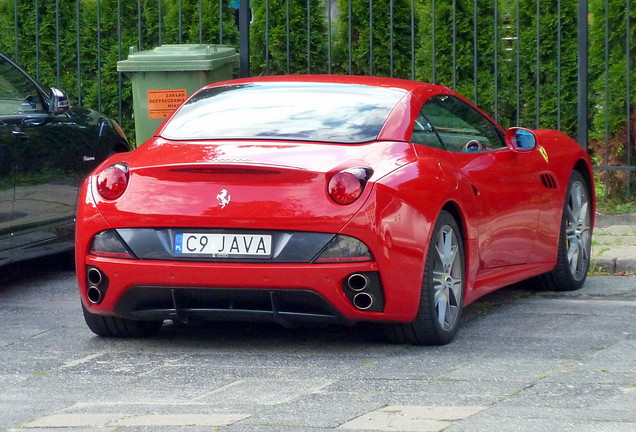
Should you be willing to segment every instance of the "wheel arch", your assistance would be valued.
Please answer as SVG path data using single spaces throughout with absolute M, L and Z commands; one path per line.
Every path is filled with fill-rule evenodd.
M 455 220 L 456 221 L 461 232 L 465 258 L 466 275 L 468 275 L 470 256 L 469 243 L 470 235 L 468 231 L 468 224 L 465 217 L 464 213 L 458 203 L 454 201 L 449 201 L 440 209 L 440 213 L 445 210 L 448 211 Z
M 593 227 L 595 223 L 596 207 L 596 198 L 594 182 L 594 178 L 593 169 L 587 161 L 583 159 L 579 159 L 575 164 L 572 171 L 577 171 L 581 174 L 585 181 L 591 198 L 591 203 L 592 207 L 590 217 L 591 215 L 591 226 Z
M 466 224 L 464 218 L 463 212 L 461 210 L 459 205 L 454 201 L 449 201 L 441 208 L 440 212 L 444 210 L 448 211 L 455 219 L 458 224 L 460 229 L 461 229 L 464 243 L 465 245 L 468 234 L 466 230 Z

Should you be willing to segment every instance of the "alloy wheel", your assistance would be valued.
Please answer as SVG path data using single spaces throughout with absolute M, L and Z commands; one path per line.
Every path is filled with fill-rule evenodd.
M 590 219 L 590 206 L 589 197 L 585 185 L 579 181 L 575 181 L 571 186 L 567 204 L 565 222 L 567 259 L 572 277 L 578 281 L 584 278 L 588 270 L 590 259 L 591 240 Z
M 444 331 L 448 331 L 455 325 L 458 318 L 462 302 L 463 289 L 462 268 L 463 265 L 457 237 L 453 229 L 448 225 L 443 225 L 439 231 L 436 246 L 435 245 L 436 253 L 434 260 L 433 275 L 434 308 L 437 315 L 436 317 L 440 326 Z

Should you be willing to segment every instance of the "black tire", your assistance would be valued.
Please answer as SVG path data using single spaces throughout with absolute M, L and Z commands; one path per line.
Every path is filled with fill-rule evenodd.
M 590 264 L 591 246 L 591 204 L 589 186 L 579 171 L 574 171 L 569 181 L 564 205 L 558 246 L 556 267 L 550 272 L 539 276 L 531 281 L 533 286 L 538 289 L 548 291 L 570 291 L 579 289 L 585 281 Z
M 387 328 L 387 335 L 391 341 L 398 343 L 407 343 L 417 345 L 444 345 L 449 343 L 456 337 L 463 308 L 465 277 L 465 258 L 462 234 L 453 216 L 448 211 L 442 211 L 437 219 L 427 252 L 418 314 L 412 322 L 392 324 Z
M 159 331 L 163 323 L 162 321 L 137 321 L 118 317 L 106 316 L 90 313 L 82 303 L 82 308 L 85 321 L 90 330 L 97 335 L 103 337 L 132 338 L 146 338 L 155 336 Z

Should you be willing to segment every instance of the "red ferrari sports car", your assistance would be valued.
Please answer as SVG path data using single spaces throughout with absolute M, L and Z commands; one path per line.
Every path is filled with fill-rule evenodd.
M 165 320 L 188 323 L 210 320 L 269 320 L 283 325 L 300 322 L 380 322 L 393 342 L 417 344 L 446 344 L 455 337 L 464 306 L 495 289 L 531 278 L 535 286 L 551 290 L 575 290 L 583 285 L 589 265 L 595 201 L 591 163 L 585 151 L 572 139 L 556 130 L 503 129 L 468 101 L 445 87 L 397 79 L 342 76 L 279 76 L 228 81 L 207 86 L 188 99 L 158 130 L 154 137 L 132 152 L 114 155 L 99 166 L 83 184 L 77 221 L 76 255 L 80 296 L 87 325 L 97 336 L 144 337 L 156 334 Z

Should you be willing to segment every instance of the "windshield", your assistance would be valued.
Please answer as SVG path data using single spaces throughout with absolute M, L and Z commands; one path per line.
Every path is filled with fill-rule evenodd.
M 225 139 L 275 139 L 351 143 L 367 142 L 376 139 L 391 111 L 406 92 L 402 90 L 359 85 L 326 83 L 258 83 L 227 85 L 203 90 L 190 99 L 167 124 L 161 134 L 165 138 L 173 140 Z

